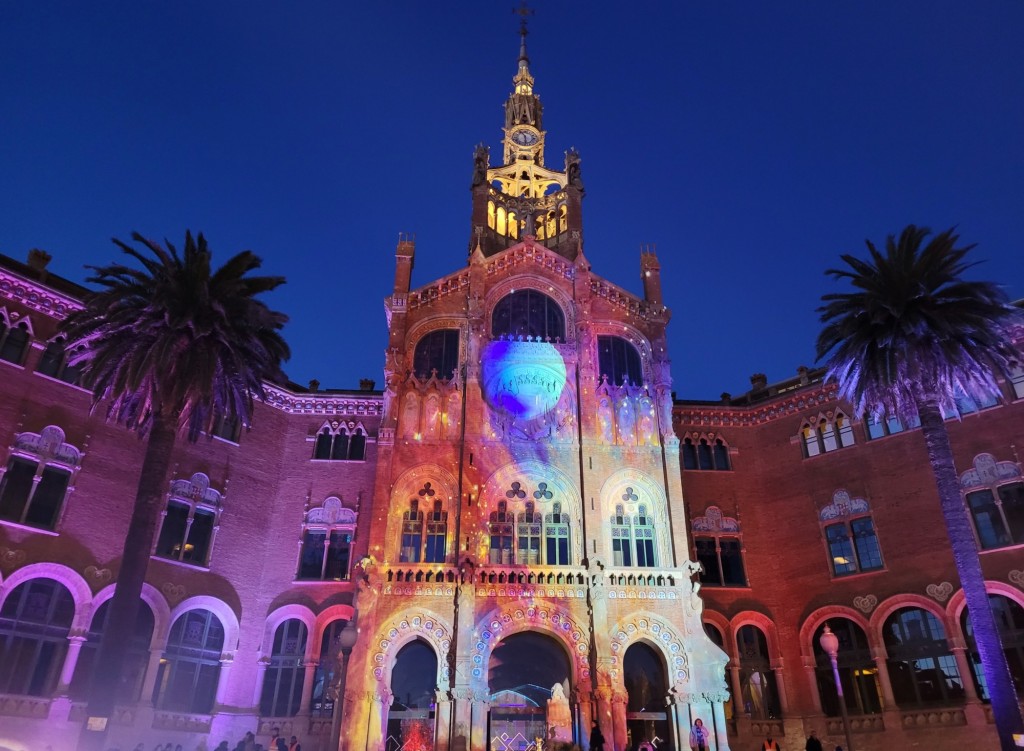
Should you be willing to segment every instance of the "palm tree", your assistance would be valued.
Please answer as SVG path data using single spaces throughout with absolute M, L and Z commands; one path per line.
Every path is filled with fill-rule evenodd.
M 827 357 L 827 377 L 838 382 L 840 396 L 852 403 L 861 414 L 896 415 L 905 418 L 919 417 L 947 531 L 973 627 L 1002 749 L 1015 748 L 1011 733 L 1024 731 L 1020 707 L 988 600 L 974 534 L 963 502 L 943 413 L 955 410 L 954 397 L 962 392 L 970 396 L 1000 395 L 995 376 L 1023 360 L 1020 350 L 1012 343 L 1011 326 L 1020 320 L 1020 311 L 1009 304 L 1003 291 L 996 284 L 963 280 L 962 274 L 973 265 L 963 259 L 974 246 L 956 247 L 960 239 L 953 228 L 934 236 L 922 247 L 931 230 L 910 225 L 897 238 L 889 235 L 884 254 L 868 241 L 870 261 L 842 254 L 848 269 L 829 269 L 826 275 L 849 282 L 856 291 L 824 295 L 819 310 L 824 327 L 817 340 L 817 358 Z
M 280 363 L 290 352 L 278 331 L 288 319 L 255 298 L 285 282 L 282 277 L 246 276 L 262 264 L 250 250 L 238 253 L 216 272 L 211 269 L 211 254 L 202 233 L 195 239 L 187 231 L 182 255 L 167 241 L 166 248 L 133 232 L 133 240 L 145 247 L 141 251 L 115 238 L 113 242 L 142 267 L 119 264 L 90 268 L 93 274 L 88 281 L 100 287 L 84 299 L 84 308 L 65 320 L 63 329 L 68 341 L 86 344 L 73 363 L 82 365 L 85 383 L 91 387 L 94 409 L 101 401 L 107 405 L 108 416 L 146 438 L 146 449 L 116 584 L 99 650 L 88 705 L 88 717 L 110 717 L 120 686 L 126 646 L 131 640 L 159 515 L 163 509 L 173 448 L 180 431 L 192 442 L 220 419 L 236 420 L 246 427 L 250 426 L 254 397 L 264 397 L 264 379 L 281 379 Z M 80 747 L 99 747 L 105 733 L 84 730 Z

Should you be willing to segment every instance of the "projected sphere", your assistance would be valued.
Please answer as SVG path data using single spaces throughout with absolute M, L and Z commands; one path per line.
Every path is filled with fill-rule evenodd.
M 566 384 L 566 367 L 561 355 L 553 344 L 541 342 L 495 341 L 490 343 L 483 352 L 482 370 L 484 394 L 487 403 L 493 408 L 518 419 L 529 420 L 543 416 L 558 404 Z

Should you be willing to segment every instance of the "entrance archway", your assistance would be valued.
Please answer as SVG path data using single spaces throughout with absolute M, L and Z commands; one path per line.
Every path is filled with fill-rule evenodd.
M 431 751 L 434 747 L 434 715 L 436 704 L 437 657 L 432 647 L 422 640 L 416 639 L 405 645 L 397 654 L 395 664 L 391 672 L 391 690 L 394 698 L 388 714 L 385 751 Z
M 528 631 L 510 635 L 497 644 L 491 654 L 488 666 L 488 689 L 490 696 L 488 731 L 488 747 L 490 751 L 522 751 L 535 748 L 538 739 L 543 740 L 545 750 L 556 748 L 558 743 L 571 744 L 575 741 L 573 729 L 576 725 L 570 701 L 572 673 L 570 657 L 564 646 L 555 639 L 542 633 Z
M 668 694 L 668 685 L 664 660 L 656 650 L 644 642 L 636 642 L 626 650 L 623 665 L 623 682 L 628 696 L 626 709 L 627 731 L 627 747 L 631 749 L 651 748 L 656 749 L 670 747 L 672 738 L 667 706 L 665 700 Z

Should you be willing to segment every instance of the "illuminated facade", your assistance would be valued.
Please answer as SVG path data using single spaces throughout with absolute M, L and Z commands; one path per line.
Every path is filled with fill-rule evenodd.
M 475 149 L 468 264 L 446 277 L 412 289 L 413 241 L 398 242 L 382 391 L 271 386 L 248 434 L 226 424 L 196 445 L 178 444 L 129 660 L 129 676 L 111 731 L 111 747 L 170 743 L 207 750 L 251 731 L 265 744 L 272 728 L 299 737 L 305 751 L 504 751 L 528 749 L 538 741 L 588 745 L 592 723 L 599 723 L 609 751 L 636 749 L 647 739 L 660 749 L 685 750 L 694 718 L 709 727 L 712 751 L 754 746 L 768 733 L 794 751 L 815 728 L 827 748 L 844 741 L 830 668 L 817 642 L 826 621 L 840 638 L 840 667 L 859 751 L 909 747 L 956 749 L 995 740 L 923 446 L 912 426 L 854 415 L 811 370 L 779 385 L 755 376 L 750 393 L 716 403 L 673 401 L 659 263 L 654 253 L 640 253 L 641 298 L 597 276 L 583 253 L 581 156 L 570 150 L 558 171 L 545 165 L 543 117 L 524 43 L 505 112 L 501 164 L 492 167 L 487 147 Z M 143 450 L 139 439 L 93 413 L 56 328 L 85 290 L 46 272 L 47 255 L 32 250 L 28 265 L 0 256 L 0 658 L 0 751 L 73 747 L 116 573 Z M 1024 373 L 1012 373 L 1002 403 L 961 405 L 964 419 L 950 422 L 951 438 L 1014 676 L 1024 682 L 1024 477 L 1016 451 L 1024 418 Z M 350 623 L 358 634 L 341 684 L 338 652 Z

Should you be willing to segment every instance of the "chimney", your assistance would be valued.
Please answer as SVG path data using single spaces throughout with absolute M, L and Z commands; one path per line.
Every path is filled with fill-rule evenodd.
M 308 383 L 308 388 L 309 392 L 314 393 L 318 391 L 320 384 L 319 380 L 315 379 L 311 379 Z
M 52 259 L 51 255 L 45 251 L 37 248 L 29 250 L 27 262 L 29 268 L 44 275 L 48 264 Z
M 756 373 L 750 376 L 750 382 L 753 391 L 764 390 L 767 386 L 767 376 L 762 373 Z
M 809 382 L 809 369 L 806 365 L 802 365 L 797 367 L 797 372 L 799 379 L 801 385 L 807 385 Z
M 731 394 L 728 392 L 722 392 L 721 397 L 720 397 L 723 404 L 727 405 L 731 404 Z
M 371 379 L 364 378 L 360 380 L 360 391 L 373 391 L 375 387 L 375 380 Z

